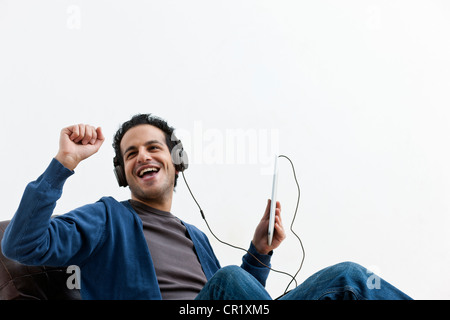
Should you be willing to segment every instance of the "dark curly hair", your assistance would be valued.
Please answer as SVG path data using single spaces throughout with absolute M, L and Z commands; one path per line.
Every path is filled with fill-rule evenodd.
M 136 114 L 129 120 L 122 124 L 122 125 L 115 134 L 113 142 L 113 147 L 117 158 L 122 166 L 124 166 L 124 162 L 120 147 L 121 142 L 123 137 L 127 131 L 134 127 L 139 125 L 146 124 L 151 125 L 158 128 L 164 132 L 165 136 L 166 143 L 171 153 L 173 149 L 179 142 L 174 135 L 175 128 L 168 125 L 167 121 L 161 118 L 151 114 Z M 178 174 L 175 174 L 174 186 L 175 188 L 177 184 Z

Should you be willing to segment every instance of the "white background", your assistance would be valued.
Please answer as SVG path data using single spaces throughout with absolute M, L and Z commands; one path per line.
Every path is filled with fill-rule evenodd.
M 60 129 L 71 124 L 86 123 L 102 127 L 107 139 L 100 152 L 80 165 L 67 183 L 55 213 L 60 214 L 109 194 L 120 200 L 129 199 L 129 191 L 118 187 L 112 172 L 112 138 L 119 125 L 134 114 L 152 112 L 166 119 L 181 132 L 192 161 L 186 176 L 214 231 L 223 240 L 247 248 L 271 191 L 270 161 L 272 150 L 288 155 L 295 164 L 302 192 L 300 206 L 294 229 L 302 238 L 306 251 L 305 264 L 297 279 L 301 281 L 322 268 L 343 261 L 354 261 L 374 270 L 386 280 L 416 299 L 450 299 L 450 199 L 449 105 L 450 79 L 450 6 L 447 1 L 115 1 L 10 1 L 0 0 L 0 62 L 1 220 L 10 219 L 15 212 L 26 184 L 41 174 L 57 151 Z M 173 213 L 206 232 L 222 265 L 240 264 L 242 252 L 220 244 L 210 235 L 181 178 L 173 202 Z M 290 224 L 296 201 L 297 191 L 289 163 L 281 158 L 279 194 L 286 230 Z M 273 254 L 273 267 L 292 273 L 296 272 L 302 256 L 297 240 L 289 233 L 286 242 Z M 266 286 L 273 297 L 280 295 L 289 281 L 288 277 L 271 273 Z M 253 143 L 243 144 L 252 135 Z

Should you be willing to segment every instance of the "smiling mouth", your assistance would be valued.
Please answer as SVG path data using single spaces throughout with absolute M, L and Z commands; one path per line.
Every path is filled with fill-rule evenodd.
M 154 167 L 148 167 L 139 171 L 137 175 L 138 175 L 139 178 L 147 178 L 155 176 L 159 171 L 161 169 Z

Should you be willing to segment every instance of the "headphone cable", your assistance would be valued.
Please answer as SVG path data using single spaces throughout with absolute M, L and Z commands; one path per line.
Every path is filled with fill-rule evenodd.
M 295 168 L 290 158 L 285 155 L 279 155 L 280 158 L 285 158 L 290 162 L 293 172 L 295 182 L 297 186 L 298 194 L 296 207 L 294 213 L 290 227 L 291 232 L 293 233 L 298 240 L 300 244 L 302 251 L 302 258 L 301 263 L 298 270 L 296 272 L 293 277 L 293 279 L 295 279 L 300 271 L 303 265 L 305 257 L 305 251 L 301 238 L 297 235 L 293 229 L 293 226 L 296 218 L 299 205 L 300 202 L 301 192 L 300 188 L 296 174 Z M 285 294 L 292 282 L 292 279 L 288 284 L 285 290 Z M 297 283 L 296 281 L 296 285 L 297 287 Z
M 296 277 L 302 267 L 305 256 L 305 251 L 301 240 L 297 234 L 293 231 L 293 227 L 294 221 L 296 217 L 300 199 L 300 188 L 296 176 L 294 167 L 292 162 L 287 156 L 283 155 L 279 155 L 279 157 L 283 157 L 289 160 L 291 164 L 294 174 L 294 178 L 296 182 L 298 190 L 298 196 L 297 203 L 293 219 L 290 228 L 291 231 L 296 237 L 299 241 L 303 252 L 303 256 L 300 267 L 297 271 L 294 276 L 286 272 L 279 270 L 274 269 L 260 261 L 258 258 L 247 250 L 241 247 L 233 245 L 218 238 L 215 234 L 211 229 L 203 211 L 200 205 L 194 195 L 187 181 L 185 176 L 184 171 L 180 171 L 182 175 L 189 192 L 193 199 L 199 209 L 201 215 L 208 229 L 215 239 L 221 243 L 236 249 L 241 250 L 247 253 L 251 256 L 258 262 L 265 267 L 272 271 L 289 276 L 291 279 L 286 288 L 284 294 L 286 294 L 289 287 L 294 281 L 297 287 L 297 282 Z

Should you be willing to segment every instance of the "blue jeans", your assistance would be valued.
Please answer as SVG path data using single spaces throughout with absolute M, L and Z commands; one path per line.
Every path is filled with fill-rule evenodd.
M 411 298 L 390 284 L 358 264 L 350 262 L 344 262 L 326 268 L 314 274 L 297 287 L 289 292 L 278 299 L 282 300 L 388 300 L 411 299 Z M 271 300 L 272 298 L 261 284 L 251 275 L 241 268 L 236 266 L 228 266 L 219 270 L 207 283 L 195 299 L 198 300 Z

